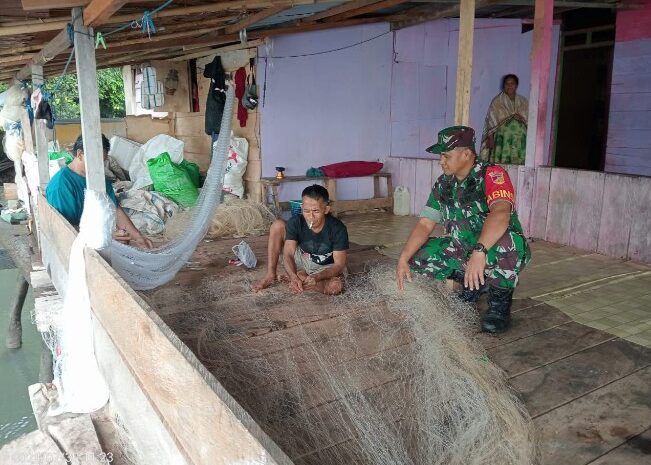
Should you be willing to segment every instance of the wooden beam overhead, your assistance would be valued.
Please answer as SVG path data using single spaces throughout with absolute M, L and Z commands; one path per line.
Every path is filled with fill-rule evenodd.
M 261 9 L 277 7 L 283 5 L 288 8 L 292 6 L 320 3 L 326 3 L 330 0 L 231 0 L 202 5 L 197 5 L 188 7 L 168 8 L 160 11 L 153 16 L 154 19 L 159 18 L 202 14 L 209 13 L 229 11 L 238 12 L 246 8 L 253 9 Z M 0 36 L 7 36 L 20 35 L 29 33 L 49 31 L 58 31 L 66 27 L 70 20 L 66 18 L 54 21 L 33 22 L 31 20 L 29 24 L 14 24 L 7 26 L 0 25 Z M 114 15 L 106 20 L 104 24 L 115 24 L 124 23 L 142 18 L 142 12 L 119 15 Z
M 340 5 L 302 19 L 299 21 L 302 23 L 309 23 L 314 22 L 353 10 L 358 9 L 377 2 L 379 0 L 352 0 L 354 1 L 349 1 Z
M 398 14 L 387 19 L 392 22 L 392 30 L 396 30 L 433 20 L 442 18 L 459 16 L 461 4 L 458 3 L 443 9 L 433 10 L 422 7 L 418 7 L 417 15 L 409 19 L 404 19 L 405 15 L 409 15 L 409 12 Z M 475 11 L 485 7 L 500 4 L 500 0 L 477 0 L 475 6 Z
M 70 47 L 70 44 L 67 30 L 64 29 L 52 39 L 41 51 L 33 57 L 31 61 L 27 64 L 17 73 L 16 78 L 19 80 L 26 79 L 31 76 L 31 65 L 43 65 L 55 58 L 60 53 Z
M 21 0 L 22 8 L 25 11 L 47 10 L 54 9 L 67 9 L 80 6 L 84 6 L 90 2 L 90 0 Z
M 245 45 L 239 43 L 225 46 L 224 47 L 210 48 L 203 49 L 198 51 L 183 55 L 172 58 L 166 61 L 183 61 L 191 59 L 199 58 L 212 55 L 250 48 L 254 48 L 262 44 L 263 40 L 258 39 L 256 40 L 250 41 Z
M 58 9 L 67 9 L 75 7 L 81 7 L 90 4 L 92 0 L 21 0 L 23 11 L 30 11 L 49 10 Z M 131 2 L 144 3 L 160 3 L 162 0 L 130 0 Z
M 90 4 L 83 10 L 83 21 L 85 26 L 90 27 L 95 27 L 104 23 L 120 9 L 123 5 L 127 3 L 127 0 L 92 0 Z
M 392 7 L 408 2 L 409 0 L 381 0 L 362 7 L 346 11 L 330 17 L 328 21 L 331 22 L 335 22 L 358 16 L 375 12 L 384 9 Z
M 287 6 L 279 6 L 275 7 L 269 8 L 260 11 L 252 15 L 247 16 L 240 21 L 234 24 L 227 26 L 225 30 L 226 34 L 237 32 L 243 29 L 250 27 L 263 20 L 273 16 L 283 11 L 287 10 Z

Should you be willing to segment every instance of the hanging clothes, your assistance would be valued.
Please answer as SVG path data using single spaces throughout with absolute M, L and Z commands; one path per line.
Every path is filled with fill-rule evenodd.
M 246 89 L 246 71 L 244 67 L 240 67 L 236 72 L 234 77 L 235 87 L 235 94 L 237 99 L 238 105 L 238 119 L 241 127 L 246 127 L 248 117 L 248 113 L 246 108 L 242 104 L 242 97 L 244 96 Z
M 205 122 L 205 133 L 212 136 L 218 134 L 220 128 L 226 97 L 225 72 L 219 56 L 215 56 L 212 62 L 205 67 L 203 74 L 204 77 L 210 78 L 211 81 L 206 103 Z

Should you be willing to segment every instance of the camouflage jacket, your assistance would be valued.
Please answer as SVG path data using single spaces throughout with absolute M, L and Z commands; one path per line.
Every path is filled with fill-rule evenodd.
M 519 235 L 524 239 L 524 234 L 514 207 L 515 198 L 512 185 L 507 173 L 503 168 L 484 161 L 478 161 L 464 180 L 460 181 L 454 176 L 441 175 L 433 187 L 426 205 L 419 215 L 443 224 L 445 231 L 460 248 L 470 250 L 477 242 L 487 216 L 490 211 L 488 204 L 498 200 L 509 201 L 513 207 L 507 232 Z

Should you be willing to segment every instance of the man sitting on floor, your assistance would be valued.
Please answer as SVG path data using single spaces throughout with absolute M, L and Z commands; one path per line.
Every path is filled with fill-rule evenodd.
M 330 215 L 329 198 L 328 191 L 321 185 L 311 185 L 302 191 L 302 215 L 294 216 L 287 222 L 279 218 L 271 225 L 268 247 L 268 262 L 267 273 L 263 280 L 254 285 L 253 290 L 258 291 L 268 287 L 275 281 L 280 279 L 277 273 L 277 266 L 281 250 L 283 255 L 283 262 L 289 283 L 290 290 L 294 293 L 300 293 L 306 290 L 313 290 L 330 295 L 337 295 L 343 291 L 342 275 L 345 270 L 349 245 L 347 229 L 343 223 Z
M 86 186 L 86 171 L 84 157 L 83 139 L 80 134 L 73 147 L 73 161 L 63 168 L 52 177 L 46 189 L 46 198 L 49 204 L 65 217 L 71 225 L 78 228 L 83 210 Z M 138 230 L 124 211 L 119 206 L 110 181 L 106 178 L 106 193 L 116 206 L 116 222 L 117 230 L 113 235 L 114 239 L 126 244 L 131 244 L 140 248 L 147 249 L 152 248 L 152 243 L 150 239 L 144 237 Z M 102 134 L 102 142 L 104 153 L 104 160 L 107 159 L 110 148 L 110 141 Z

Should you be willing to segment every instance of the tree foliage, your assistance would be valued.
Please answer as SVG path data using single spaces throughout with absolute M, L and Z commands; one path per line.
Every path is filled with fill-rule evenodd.
M 46 80 L 44 87 L 46 91 L 51 92 L 51 105 L 56 119 L 71 119 L 76 120 L 80 118 L 79 99 L 76 74 L 67 74 L 62 76 Z M 105 118 L 120 118 L 125 116 L 125 108 L 123 80 L 120 69 L 116 68 L 97 70 L 100 117 Z

